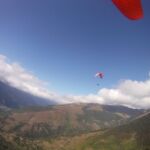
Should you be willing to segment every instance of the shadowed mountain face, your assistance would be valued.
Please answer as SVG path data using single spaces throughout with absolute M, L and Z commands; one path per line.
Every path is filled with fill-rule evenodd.
M 31 95 L 32 94 L 27 93 L 10 86 L 10 85 L 7 84 L 0 81 L 0 105 L 6 106 L 12 108 L 24 107 L 29 106 L 37 106 L 35 105 L 43 106 L 55 104 L 55 102 L 51 100 L 51 101 L 46 99 Z
M 26 139 L 20 138 L 14 135 L 4 134 L 5 133 L 1 134 L 0 135 L 0 150 L 43 150 L 42 147 L 38 146 L 38 144 Z
M 52 138 L 60 136 L 70 136 L 97 130 L 103 130 L 106 128 L 108 128 L 119 125 L 132 118 L 139 115 L 139 114 L 143 113 L 143 110 L 133 110 L 127 107 L 125 112 L 125 107 L 119 106 L 110 106 L 107 108 L 106 106 L 97 104 L 69 104 L 67 105 L 61 105 L 45 107 L 36 107 L 20 109 L 13 111 L 9 112 L 9 114 L 5 117 L 1 119 L 0 127 L 2 131 L 14 133 L 20 136 L 37 139 L 38 138 L 46 138 L 44 137 Z M 111 111 L 108 110 L 112 107 Z M 120 109 L 123 108 L 123 111 Z

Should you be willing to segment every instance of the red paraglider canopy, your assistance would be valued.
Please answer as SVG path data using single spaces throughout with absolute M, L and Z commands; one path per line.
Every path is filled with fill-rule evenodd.
M 113 2 L 116 6 L 124 15 L 130 19 L 135 20 L 139 19 L 143 17 L 143 11 L 142 7 L 141 0 L 112 0 Z
M 97 72 L 99 73 L 96 73 L 95 77 L 103 78 L 104 76 L 105 75 L 101 72 Z

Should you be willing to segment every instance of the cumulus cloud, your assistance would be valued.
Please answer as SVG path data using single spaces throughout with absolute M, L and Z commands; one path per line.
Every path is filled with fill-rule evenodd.
M 52 92 L 48 90 L 45 86 L 45 82 L 39 79 L 31 73 L 26 70 L 20 65 L 17 63 L 10 63 L 6 57 L 2 55 L 0 55 L 0 81 L 6 82 L 7 83 L 19 89 L 34 95 L 42 97 L 48 99 L 57 101 L 57 103 L 75 103 L 79 102 L 92 103 L 109 104 L 114 105 L 122 105 L 135 108 L 150 108 L 150 78 L 144 81 L 139 81 L 125 80 L 119 83 L 116 87 L 111 89 L 107 88 L 103 88 L 98 91 L 97 94 L 79 95 L 60 95 L 57 93 Z
M 125 80 L 120 83 L 115 87 L 117 88 L 108 89 L 110 88 L 103 88 L 99 90 L 97 94 L 94 95 L 92 94 L 86 96 L 78 97 L 74 96 L 73 99 L 76 101 L 91 102 L 102 103 L 100 104 L 122 105 L 127 106 L 133 108 L 150 108 L 150 79 L 149 79 L 145 81 L 139 81 Z
M 125 105 L 128 106 L 138 108 L 150 108 L 150 79 L 149 79 L 145 81 L 137 81 L 127 80 L 123 81 L 114 89 L 101 89 L 98 94 L 104 98 L 106 103 L 117 104 Z
M 103 88 L 98 91 L 97 94 L 91 94 L 84 96 L 70 96 L 70 100 L 72 100 L 72 102 L 85 102 L 105 104 L 114 105 L 120 105 L 127 106 L 133 108 L 150 108 L 150 79 L 149 79 L 145 81 L 139 81 L 125 80 L 120 83 L 115 87 L 117 88 L 108 89 L 110 88 Z
M 117 88 L 108 89 L 110 88 L 103 88 L 98 91 L 97 94 L 91 94 L 83 96 L 74 96 L 72 95 L 68 96 L 68 95 L 63 98 L 67 104 L 67 102 L 79 102 L 92 103 L 96 103 L 114 105 L 121 105 L 133 108 L 150 108 L 150 79 L 149 79 L 145 81 L 139 81 L 125 80 L 120 83 L 115 87 Z

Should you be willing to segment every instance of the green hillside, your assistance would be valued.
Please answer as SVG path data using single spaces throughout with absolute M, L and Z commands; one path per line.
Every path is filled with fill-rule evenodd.
M 63 105 L 43 107 L 31 107 L 19 109 L 11 110 L 6 108 L 2 108 L 0 112 L 0 150 L 149 150 L 150 146 L 150 113 L 142 113 L 145 111 L 141 110 L 132 109 L 120 106 L 109 106 L 94 104 L 71 104 L 67 105 Z
M 150 150 L 150 113 L 148 113 L 134 120 L 129 123 L 115 128 L 104 132 L 104 133 L 95 134 L 95 135 L 88 138 L 83 141 L 78 148 L 72 148 L 75 150 L 117 150 Z
M 71 136 L 79 134 L 97 130 L 101 130 L 119 125 L 130 119 L 143 113 L 143 111 L 141 110 L 135 110 L 121 106 L 107 106 L 96 104 L 70 104 L 66 105 L 60 105 L 45 107 L 33 107 L 21 109 L 12 110 L 7 116 L 2 118 L 1 121 L 0 126 L 2 131 L 5 132 L 9 133 L 13 133 L 19 136 L 35 139 L 42 138 L 52 138 L 60 136 Z

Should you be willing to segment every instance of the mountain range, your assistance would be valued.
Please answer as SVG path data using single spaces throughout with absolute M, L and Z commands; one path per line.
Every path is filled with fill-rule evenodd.
M 150 150 L 150 111 L 142 109 L 134 109 L 123 106 L 106 105 L 102 105 L 94 103 L 77 103 L 61 105 L 56 104 L 53 100 L 49 100 L 38 97 L 32 95 L 17 89 L 5 83 L 0 82 L 0 150 L 69 150 Z

